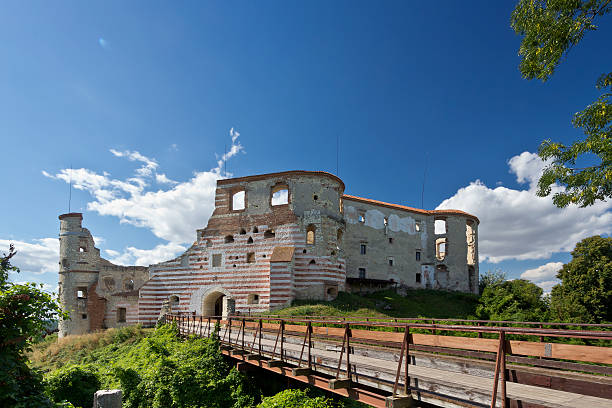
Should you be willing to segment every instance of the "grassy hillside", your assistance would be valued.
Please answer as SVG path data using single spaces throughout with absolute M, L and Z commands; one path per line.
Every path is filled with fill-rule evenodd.
M 406 296 L 401 296 L 390 290 L 365 295 L 359 295 L 340 292 L 336 300 L 330 302 L 297 300 L 289 307 L 277 310 L 270 313 L 281 316 L 325 316 L 362 317 L 417 317 L 440 318 L 455 318 L 460 319 L 474 317 L 478 299 L 475 295 L 453 292 L 449 292 L 430 290 L 409 290 Z

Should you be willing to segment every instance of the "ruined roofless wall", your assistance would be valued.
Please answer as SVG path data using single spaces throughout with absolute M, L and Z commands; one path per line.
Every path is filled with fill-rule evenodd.
M 190 249 L 174 260 L 150 267 L 151 280 L 141 291 L 140 321 L 151 321 L 156 318 L 163 303 L 170 300 L 174 311 L 214 314 L 220 311 L 215 299 L 224 298 L 223 313 L 231 309 L 242 313 L 261 312 L 288 304 L 294 298 L 323 299 L 334 296 L 345 287 L 344 261 L 338 248 L 338 229 L 343 230 L 344 225 L 340 212 L 340 199 L 344 186 L 340 179 L 327 173 L 293 171 L 217 181 L 215 208 L 206 228 L 198 230 L 196 242 Z M 313 243 L 307 243 L 306 236 L 309 228 L 314 238 Z
M 61 305 L 69 314 L 69 320 L 59 321 L 59 337 L 74 334 L 82 334 L 100 329 L 137 323 L 137 309 L 138 289 L 148 278 L 147 267 L 128 267 L 115 265 L 100 257 L 100 251 L 96 247 L 92 236 L 88 229 L 82 227 L 82 213 L 67 213 L 59 216 L 60 226 L 59 296 Z M 120 305 L 133 311 L 126 313 L 125 322 L 117 322 L 117 307 Z M 108 283 L 110 278 L 119 283 L 111 288 Z
M 356 291 L 370 280 L 387 281 L 413 288 L 445 289 L 476 293 L 478 289 L 478 259 L 477 238 L 478 218 L 461 211 L 451 210 L 438 210 L 428 211 L 351 196 L 344 195 L 344 211 L 347 224 L 344 250 L 347 260 L 347 276 L 352 283 L 351 288 Z M 442 230 L 436 233 L 436 219 Z

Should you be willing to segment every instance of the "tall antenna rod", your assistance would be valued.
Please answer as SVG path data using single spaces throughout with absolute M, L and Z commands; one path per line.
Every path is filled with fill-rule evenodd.
M 424 169 L 423 181 L 422 185 L 421 200 L 421 209 L 424 209 L 424 196 L 425 186 L 426 176 L 428 161 L 428 155 L 426 152 L 426 159 Z
M 72 176 L 72 164 L 70 165 L 69 184 L 69 196 L 68 209 L 68 213 L 72 212 L 71 211 L 71 194 Z
M 339 133 L 336 133 L 337 139 L 337 143 L 336 147 L 337 149 L 336 166 L 336 175 L 339 176 Z
M 225 175 L 227 175 L 227 144 L 225 144 L 224 147 L 224 166 L 225 170 L 224 171 Z

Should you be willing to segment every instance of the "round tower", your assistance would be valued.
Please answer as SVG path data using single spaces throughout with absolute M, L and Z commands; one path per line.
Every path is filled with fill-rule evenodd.
M 87 229 L 82 228 L 82 213 L 67 213 L 59 216 L 60 224 L 60 230 L 59 239 L 60 243 L 59 272 L 59 297 L 62 308 L 69 313 L 69 319 L 59 321 L 59 337 L 75 334 L 83 334 L 89 331 L 88 299 L 90 287 L 98 280 L 97 264 L 90 259 L 95 251 L 91 235 Z

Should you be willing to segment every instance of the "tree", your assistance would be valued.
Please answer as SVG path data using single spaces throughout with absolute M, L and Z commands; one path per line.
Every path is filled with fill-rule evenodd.
M 604 92 L 597 100 L 582 111 L 575 114 L 572 122 L 575 127 L 582 128 L 586 136 L 585 140 L 578 140 L 568 146 L 546 139 L 541 145 L 538 152 L 539 156 L 549 163 L 539 181 L 537 194 L 542 197 L 550 194 L 555 184 L 563 186 L 560 190 L 555 189 L 553 201 L 556 206 L 565 207 L 572 202 L 583 207 L 591 205 L 597 200 L 603 200 L 612 197 L 612 106 L 610 99 L 612 88 L 612 73 L 602 74 L 596 83 L 596 87 Z M 586 32 L 596 30 L 595 20 L 612 11 L 612 0 L 520 0 L 511 16 L 511 25 L 517 34 L 524 36 L 519 49 L 519 54 L 522 58 L 519 67 L 523 77 L 530 80 L 535 78 L 545 81 L 550 78 L 561 61 L 571 48 L 582 40 Z M 593 166 L 577 167 L 577 162 L 590 157 L 595 159 Z
M 572 252 L 572 260 L 563 266 L 556 276 L 561 280 L 560 284 L 553 287 L 551 294 L 551 304 L 550 308 L 552 317 L 557 320 L 587 323 L 599 323 L 612 321 L 612 238 L 604 238 L 600 236 L 593 236 L 580 241 Z
M 506 274 L 499 269 L 493 271 L 489 270 L 479 278 L 479 294 L 482 295 L 486 287 L 499 285 L 506 281 Z
M 13 407 L 49 407 L 54 406 L 44 394 L 41 374 L 29 368 L 25 353 L 33 341 L 40 338 L 45 332 L 45 326 L 48 321 L 62 315 L 60 308 L 50 295 L 34 283 L 14 284 L 8 280 L 8 272 L 19 272 L 18 268 L 12 265 L 10 261 L 17 253 L 11 244 L 8 253 L 0 257 L 0 406 Z
M 492 320 L 523 321 L 545 321 L 547 316 L 547 305 L 545 301 L 542 297 L 543 291 L 540 287 L 531 282 L 521 279 L 500 282 L 498 281 L 485 287 L 476 310 L 476 314 L 479 319 Z

